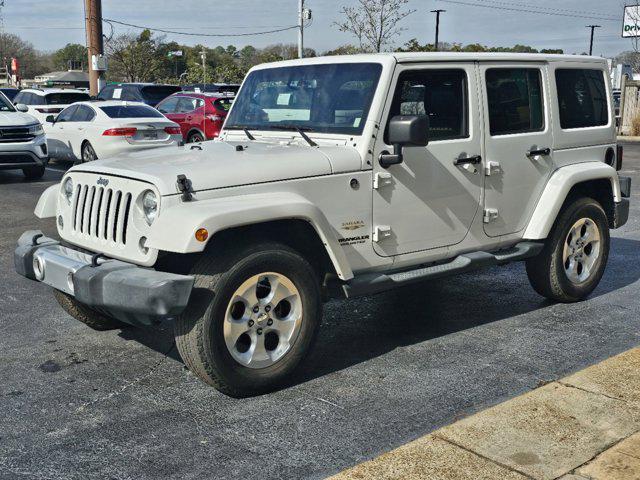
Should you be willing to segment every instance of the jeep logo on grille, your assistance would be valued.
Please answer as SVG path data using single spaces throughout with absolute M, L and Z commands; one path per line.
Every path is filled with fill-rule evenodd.
M 101 177 L 97 180 L 97 184 L 105 187 L 109 184 L 109 180 Z

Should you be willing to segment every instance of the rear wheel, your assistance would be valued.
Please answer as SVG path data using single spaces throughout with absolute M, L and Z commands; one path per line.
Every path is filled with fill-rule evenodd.
M 610 244 L 609 228 L 606 215 L 601 205 L 591 198 L 578 198 L 571 203 L 560 213 L 540 255 L 526 260 L 527 273 L 531 284 L 538 293 L 550 299 L 562 302 L 575 302 L 583 299 L 593 292 L 602 277 L 607 263 Z
M 199 132 L 193 132 L 188 136 L 187 143 L 196 143 L 203 142 L 204 140 L 204 136 Z
M 238 249 L 234 252 L 214 253 L 201 259 L 193 268 L 195 283 L 189 306 L 176 321 L 176 344 L 186 366 L 202 380 L 228 395 L 240 397 L 262 393 L 276 389 L 286 382 L 311 349 L 321 320 L 322 310 L 319 279 L 311 265 L 298 253 L 282 244 L 265 243 Z
M 82 158 L 82 162 L 88 162 L 93 161 L 98 159 L 98 158 L 92 146 L 89 142 L 85 142 L 82 147 L 81 154 Z
M 85 324 L 94 330 L 101 331 L 123 328 L 127 327 L 128 325 L 109 317 L 103 315 L 95 311 L 83 304 L 79 302 L 72 296 L 58 290 L 54 290 L 54 296 L 64 311 L 77 320 Z
M 26 178 L 30 180 L 38 179 L 42 178 L 45 172 L 45 166 L 35 166 L 33 167 L 23 168 L 22 171 Z

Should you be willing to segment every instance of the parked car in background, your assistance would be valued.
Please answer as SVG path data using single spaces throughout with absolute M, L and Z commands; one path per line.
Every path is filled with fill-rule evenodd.
M 71 104 L 77 102 L 90 100 L 90 95 L 86 92 L 74 89 L 58 89 L 54 88 L 46 89 L 34 89 L 22 89 L 15 97 L 13 101 L 15 105 L 24 105 L 28 107 L 27 112 L 35 117 L 43 124 L 48 115 L 56 115 Z
M 5 88 L 0 88 L 0 92 L 4 94 L 11 102 L 13 102 L 15 97 L 20 91 L 19 89 L 11 87 L 3 87 Z
M 142 83 L 120 83 L 105 86 L 99 93 L 97 98 L 100 100 L 119 100 L 126 101 L 141 102 L 154 107 L 164 99 L 176 92 L 181 91 L 181 87 L 173 85 Z
M 21 169 L 27 178 L 33 179 L 42 177 L 49 159 L 47 146 L 43 129 L 39 121 L 33 116 L 18 110 L 4 94 L 0 93 L 0 170 L 8 170 Z
M 142 103 L 114 101 L 102 102 L 79 102 L 68 107 L 56 117 L 50 116 L 45 124 L 45 129 L 51 157 L 56 159 L 86 162 L 115 155 L 126 151 L 147 149 L 157 147 L 176 145 L 182 141 L 182 137 L 179 125 L 167 119 L 155 109 Z
M 181 90 L 187 92 L 208 93 L 231 93 L 235 95 L 239 90 L 240 84 L 211 83 L 195 83 L 197 84 L 183 85 Z
M 221 129 L 227 114 L 233 102 L 233 96 L 216 93 L 204 93 L 184 92 L 174 94 L 161 102 L 158 106 L 158 110 L 168 118 L 180 125 L 184 140 L 188 143 L 199 142 L 215 138 L 219 135 Z

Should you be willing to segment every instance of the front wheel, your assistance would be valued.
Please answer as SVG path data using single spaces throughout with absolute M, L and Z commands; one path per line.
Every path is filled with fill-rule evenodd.
M 196 263 L 191 273 L 196 279 L 189 306 L 176 321 L 176 345 L 187 367 L 202 380 L 224 393 L 236 397 L 253 395 L 273 390 L 284 384 L 311 349 L 321 320 L 322 312 L 320 286 L 317 274 L 309 263 L 297 252 L 281 244 L 265 244 L 237 249 L 234 254 L 213 252 Z
M 26 178 L 30 180 L 34 180 L 39 179 L 43 177 L 45 173 L 45 166 L 36 166 L 34 167 L 30 167 L 22 169 L 24 174 Z
M 201 133 L 197 132 L 193 132 L 195 133 L 192 133 L 188 136 L 187 143 L 199 143 L 204 141 L 204 137 Z
M 606 215 L 601 205 L 591 198 L 578 198 L 571 203 L 560 213 L 540 255 L 526 260 L 526 269 L 531 284 L 538 293 L 552 300 L 563 302 L 574 302 L 586 298 L 598 285 L 604 272 L 608 258 L 610 243 L 609 227 Z

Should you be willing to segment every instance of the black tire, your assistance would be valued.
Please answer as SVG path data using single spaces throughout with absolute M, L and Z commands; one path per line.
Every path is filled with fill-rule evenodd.
M 297 252 L 279 243 L 264 243 L 251 246 L 237 248 L 231 254 L 227 248 L 215 250 L 200 259 L 193 267 L 191 273 L 195 278 L 195 283 L 189 304 L 181 316 L 176 319 L 175 332 L 177 348 L 186 366 L 199 378 L 223 393 L 235 397 L 244 397 L 268 392 L 283 386 L 313 346 L 322 317 L 322 305 L 319 279 L 315 269 Z M 300 294 L 302 309 L 302 320 L 298 334 L 287 353 L 274 363 L 263 368 L 249 368 L 234 359 L 225 342 L 223 330 L 227 308 L 234 292 L 248 279 L 265 272 L 277 272 L 291 280 Z
M 105 316 L 95 311 L 83 304 L 79 302 L 73 297 L 63 292 L 54 289 L 54 296 L 64 311 L 77 320 L 85 324 L 91 328 L 98 331 L 102 331 L 125 328 L 129 325 L 112 318 Z
M 566 303 L 579 301 L 590 295 L 600 282 L 607 263 L 610 245 L 609 227 L 606 213 L 598 202 L 590 198 L 578 198 L 569 203 L 560 213 L 540 254 L 526 261 L 526 269 L 531 285 L 541 295 L 552 300 Z M 565 269 L 565 263 L 563 256 L 564 247 L 571 229 L 580 219 L 588 219 L 596 224 L 600 237 L 599 252 L 587 278 L 579 282 L 571 281 Z
M 204 141 L 204 139 L 203 135 L 199 132 L 193 132 L 188 136 L 187 141 L 187 143 L 199 143 Z
M 81 162 L 84 163 L 97 160 L 98 158 L 96 153 L 92 146 L 89 142 L 85 142 L 82 146 L 81 153 Z
M 45 172 L 45 166 L 37 166 L 33 167 L 30 167 L 22 169 L 23 173 L 27 179 L 32 180 L 34 180 L 42 178 Z

